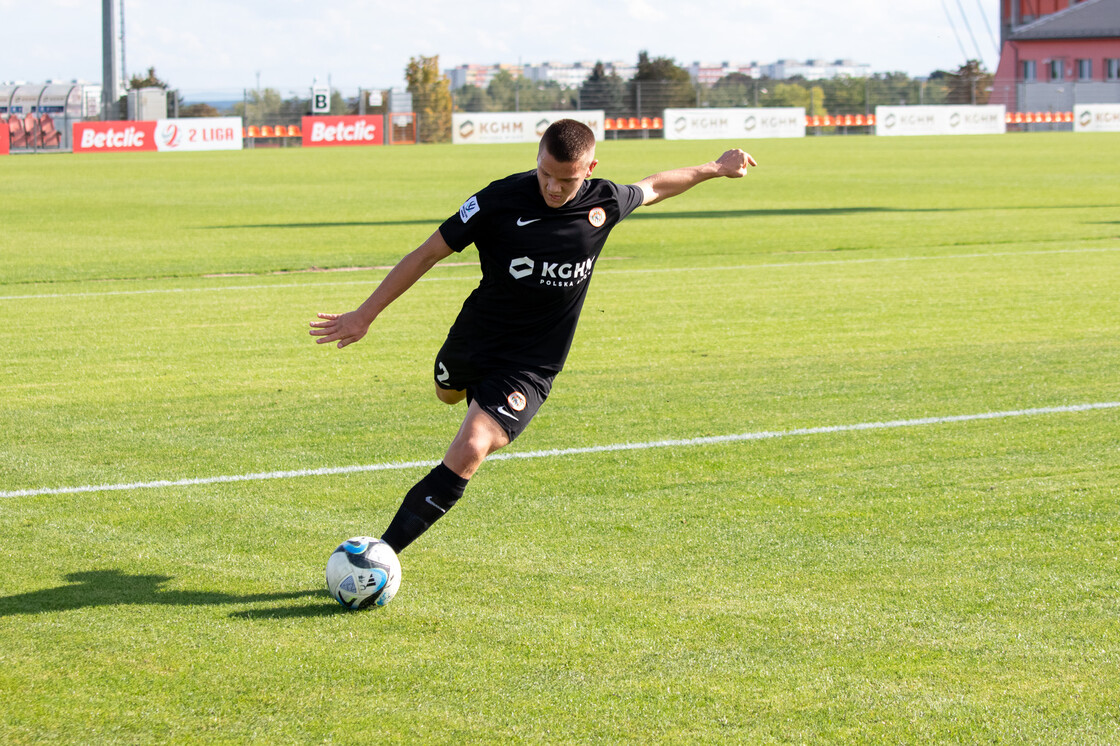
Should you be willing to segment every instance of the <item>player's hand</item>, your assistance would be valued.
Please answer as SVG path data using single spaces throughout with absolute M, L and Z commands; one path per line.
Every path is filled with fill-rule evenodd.
M 751 155 L 740 149 L 733 149 L 726 152 L 718 158 L 716 162 L 719 169 L 720 175 L 730 178 L 740 178 L 746 175 L 749 166 L 756 166 L 758 165 Z
M 310 335 L 316 337 L 316 344 L 336 342 L 339 349 L 358 341 L 364 337 L 370 325 L 364 321 L 354 311 L 342 314 L 317 313 L 317 317 L 321 320 L 310 322 Z

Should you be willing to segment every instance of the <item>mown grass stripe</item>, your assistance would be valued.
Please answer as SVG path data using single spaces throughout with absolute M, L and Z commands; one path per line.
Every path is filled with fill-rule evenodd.
M 1099 247 L 1097 248 L 1039 250 L 1033 251 L 887 257 L 719 266 L 613 269 L 599 269 L 597 274 L 634 274 L 700 272 L 720 272 L 805 267 L 914 262 L 940 260 L 1002 258 L 1008 257 L 1112 252 L 1120 251 L 1120 247 Z M 188 288 L 161 288 L 133 290 L 15 295 L 0 296 L 0 301 L 123 296 L 134 295 L 213 292 L 364 285 L 369 285 L 375 280 L 359 280 L 301 283 L 284 283 Z M 477 281 L 478 275 L 473 274 L 456 277 L 423 277 L 419 282 L 448 281 Z
M 982 413 L 803 428 L 781 431 L 767 431 L 695 438 L 613 444 L 573 448 L 501 453 L 489 457 L 488 461 L 549 458 L 588 454 L 643 450 L 670 447 L 693 447 L 799 436 L 888 429 L 987 420 L 1120 408 L 1120 401 Z M 298 478 L 418 468 L 435 466 L 439 461 L 414 461 L 254 473 L 247 474 L 115 484 L 0 491 L 0 498 L 30 497 L 112 491 L 119 491 Z

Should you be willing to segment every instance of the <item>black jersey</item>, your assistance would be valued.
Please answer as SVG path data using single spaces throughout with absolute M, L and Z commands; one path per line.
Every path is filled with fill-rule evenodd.
M 642 189 L 632 185 L 619 185 L 603 179 L 587 179 L 575 197 L 559 208 L 548 207 L 541 195 L 535 170 L 494 181 L 463 204 L 458 214 L 445 221 L 439 230 L 446 243 L 457 253 L 474 243 L 480 255 L 482 281 L 466 300 L 449 334 L 449 339 L 464 343 L 476 365 L 491 368 L 538 370 L 552 375 L 560 371 L 568 355 L 592 271 L 611 229 L 643 202 Z

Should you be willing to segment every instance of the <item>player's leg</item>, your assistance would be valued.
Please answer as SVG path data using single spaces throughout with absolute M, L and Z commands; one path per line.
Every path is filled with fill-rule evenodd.
M 462 496 L 468 481 L 490 454 L 511 442 L 525 429 L 545 400 L 551 387 L 551 379 L 525 373 L 516 373 L 488 378 L 470 388 L 470 402 L 465 419 L 441 462 L 409 491 L 382 538 L 399 553 L 452 508 Z
M 472 402 L 460 429 L 442 461 L 409 491 L 382 538 L 398 553 L 410 544 L 452 508 L 462 496 L 468 481 L 489 454 L 510 443 L 510 437 L 491 416 L 485 413 L 477 402 Z
M 443 463 L 460 477 L 469 480 L 481 465 L 485 458 L 495 451 L 509 444 L 511 437 L 492 417 L 484 411 L 478 402 L 473 402 L 468 408 L 467 415 L 443 459 Z
M 466 389 L 446 389 L 437 382 L 435 386 L 437 398 L 442 402 L 449 405 L 457 404 L 466 398 Z
M 462 346 L 448 339 L 437 355 L 435 363 L 434 379 L 437 398 L 445 404 L 454 405 L 464 400 L 467 395 L 466 387 L 471 383 L 477 381 L 479 374 L 467 360 L 467 356 L 463 354 Z

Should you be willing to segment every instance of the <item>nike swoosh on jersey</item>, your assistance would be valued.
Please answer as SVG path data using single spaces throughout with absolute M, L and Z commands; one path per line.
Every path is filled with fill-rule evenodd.
M 537 222 L 542 219 L 535 219 L 525 220 L 521 218 L 518 218 L 517 223 L 518 226 L 521 227 Z
M 499 413 L 514 420 L 519 422 L 518 418 L 510 413 L 504 406 L 500 406 L 496 409 Z

